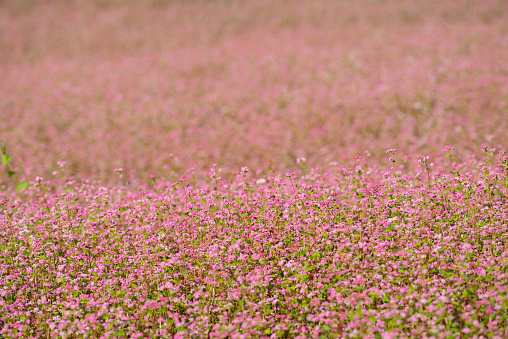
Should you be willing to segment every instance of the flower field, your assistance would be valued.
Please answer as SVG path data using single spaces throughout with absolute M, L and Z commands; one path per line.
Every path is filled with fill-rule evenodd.
M 0 338 L 508 338 L 508 329 L 508 69 L 508 3 L 503 1 L 329 1 L 321 0 L 199 1 L 157 0 L 135 1 L 5 1 L 0 4 Z
M 83 182 L 61 182 L 66 193 L 52 194 L 47 183 L 39 182 L 25 192 L 26 202 L 3 195 L 0 222 L 2 239 L 2 303 L 3 335 L 9 337 L 178 337 L 242 338 L 251 337 L 337 337 L 406 338 L 434 336 L 441 338 L 472 336 L 506 338 L 508 322 L 508 234 L 506 200 L 508 192 L 508 157 L 488 153 L 484 160 L 472 159 L 462 167 L 430 164 L 428 159 L 419 160 L 423 173 L 408 175 L 372 168 L 359 159 L 350 167 L 325 173 L 313 170 L 304 175 L 272 175 L 258 179 L 245 167 L 228 181 L 212 168 L 208 183 L 195 185 L 186 180 L 131 191 L 123 187 L 99 187 Z M 405 159 L 405 163 L 418 163 L 416 159 Z

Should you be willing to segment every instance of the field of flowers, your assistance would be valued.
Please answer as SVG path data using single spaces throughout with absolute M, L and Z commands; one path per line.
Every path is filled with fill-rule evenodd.
M 67 1 L 3 0 L 0 9 L 0 338 L 508 338 L 508 26 L 508 1 L 416 1 L 238 0 L 73 0 Z
M 394 150 L 390 150 L 393 171 L 384 171 L 357 158 L 351 166 L 321 171 L 302 169 L 297 174 L 271 175 L 260 178 L 245 168 L 226 181 L 218 169 L 210 169 L 208 182 L 197 184 L 191 173 L 172 183 L 155 183 L 150 189 L 140 186 L 135 190 L 125 186 L 105 187 L 61 179 L 59 188 L 40 180 L 22 192 L 23 201 L 7 193 L 1 195 L 0 229 L 2 258 L 0 315 L 4 326 L 0 333 L 5 337 L 78 337 L 101 338 L 117 337 L 234 338 L 333 338 L 344 337 L 399 338 L 432 337 L 445 338 L 478 336 L 504 338 L 508 335 L 508 229 L 507 225 L 508 157 L 488 149 L 483 159 L 472 158 L 459 167 L 448 157 L 398 160 Z M 398 170 L 398 161 L 422 170 L 417 173 L 405 174 Z M 449 147 L 444 154 L 453 154 Z

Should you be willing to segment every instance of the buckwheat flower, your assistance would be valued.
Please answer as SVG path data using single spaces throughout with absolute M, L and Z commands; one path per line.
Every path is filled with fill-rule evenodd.
M 482 267 L 481 267 L 477 269 L 476 272 L 479 275 L 477 276 L 484 277 L 486 276 L 486 270 Z

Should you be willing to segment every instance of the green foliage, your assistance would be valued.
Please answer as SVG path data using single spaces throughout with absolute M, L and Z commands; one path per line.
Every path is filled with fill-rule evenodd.
M 14 185 L 16 188 L 16 192 L 19 192 L 25 190 L 29 185 L 28 181 L 24 181 L 20 182 L 18 173 L 14 168 L 12 165 L 11 161 L 11 157 L 7 154 L 7 150 L 5 146 L 1 145 L 3 146 L 0 146 L 1 152 L 1 160 L 2 164 L 6 167 L 6 173 L 9 178 L 13 178 L 14 180 Z
M 6 153 L 2 154 L 2 163 L 3 165 L 7 165 L 11 160 L 11 158 L 7 155 L 5 154 Z M 3 152 L 5 152 L 5 148 L 2 148 Z
M 28 181 L 24 181 L 20 183 L 17 186 L 17 191 L 21 191 L 29 187 Z

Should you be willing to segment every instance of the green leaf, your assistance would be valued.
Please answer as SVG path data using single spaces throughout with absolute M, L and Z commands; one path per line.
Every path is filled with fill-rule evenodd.
M 28 188 L 28 181 L 24 181 L 20 183 L 19 183 L 17 187 L 17 190 L 20 191 L 25 189 Z
M 2 154 L 2 164 L 6 165 L 6 164 L 10 162 L 11 158 L 8 156 L 4 154 Z
M 11 177 L 16 174 L 16 172 L 11 170 L 10 169 L 7 173 L 9 177 Z

